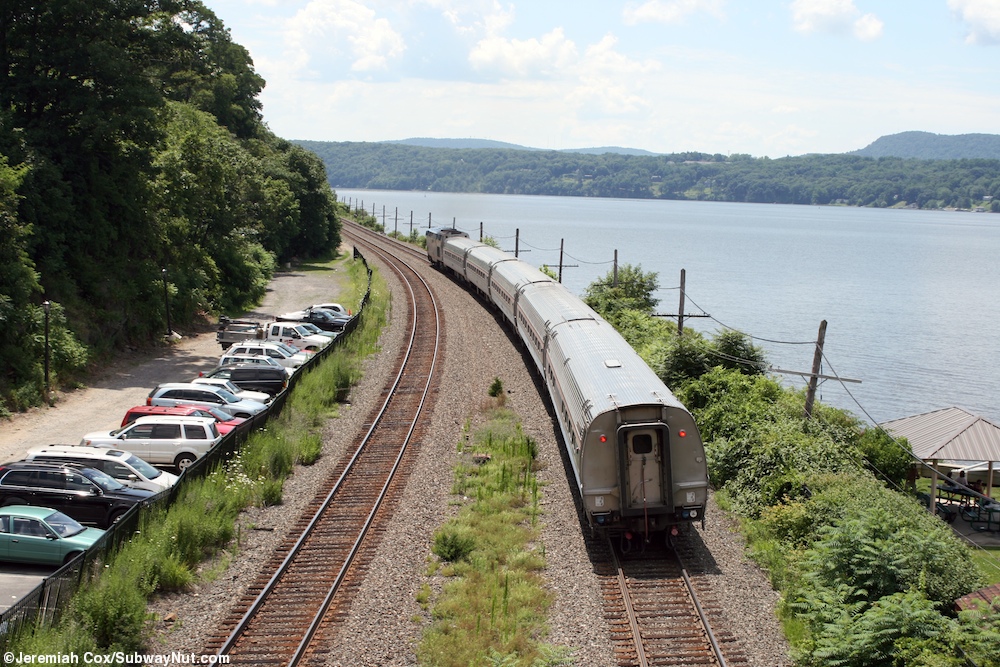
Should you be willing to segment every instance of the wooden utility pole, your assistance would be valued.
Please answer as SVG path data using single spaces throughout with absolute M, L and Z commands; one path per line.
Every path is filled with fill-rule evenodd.
M 682 335 L 683 331 L 685 300 L 686 276 L 686 270 L 682 268 L 680 272 L 680 290 L 678 316 L 678 336 Z
M 394 212 L 394 235 L 398 236 L 398 207 L 395 207 Z
M 563 258 L 564 250 L 564 239 L 561 239 L 560 242 L 559 267 L 558 274 L 558 282 L 562 283 Z
M 410 222 L 409 226 L 410 228 L 410 232 L 409 236 L 412 237 L 413 235 L 413 220 L 414 214 L 413 216 L 413 212 L 411 209 L 410 218 Z
M 613 278 L 612 287 L 617 287 L 618 283 L 618 251 L 616 248 L 614 251 L 613 274 Z
M 804 415 L 806 419 L 810 419 L 815 397 L 823 355 L 823 350 L 827 321 L 823 320 L 820 325 L 818 335 L 811 374 L 806 397 Z
M 676 317 L 678 321 L 678 336 L 682 335 L 684 320 L 694 318 L 706 318 L 711 316 L 706 313 L 689 315 L 685 314 L 686 273 L 686 270 L 682 268 L 680 272 L 680 292 L 678 313 L 674 314 L 664 313 L 653 313 L 653 317 Z
M 429 212 L 428 215 L 428 229 L 432 228 L 431 227 L 431 212 Z
M 563 260 L 564 252 L 564 239 L 560 239 L 560 244 L 559 266 L 558 275 L 558 282 L 562 284 L 562 275 L 564 267 L 569 268 L 573 268 L 579 265 L 568 265 L 564 264 Z
M 519 228 L 516 228 L 515 235 L 515 244 L 514 255 L 516 259 L 519 255 Z
M 481 242 L 483 241 L 484 233 L 484 226 L 482 221 L 481 220 L 479 227 L 479 241 Z

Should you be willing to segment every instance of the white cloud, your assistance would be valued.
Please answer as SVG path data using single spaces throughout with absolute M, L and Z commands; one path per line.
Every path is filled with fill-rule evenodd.
M 1000 43 L 1000 4 L 993 0 L 948 0 L 948 6 L 953 11 L 968 25 L 969 29 L 966 41 L 971 44 L 993 44 Z
M 498 36 L 490 36 L 478 42 L 469 55 L 469 62 L 475 68 L 481 70 L 496 70 L 506 75 L 523 76 L 550 75 L 571 65 L 577 60 L 577 50 L 574 42 L 566 38 L 562 28 L 557 28 L 544 35 L 539 39 L 533 38 L 525 40 L 509 39 Z
M 676 23 L 688 16 L 700 12 L 708 13 L 718 18 L 724 18 L 724 0 L 646 0 L 648 1 L 638 6 L 633 3 L 628 4 L 624 9 L 623 15 L 624 21 L 627 25 L 650 22 L 669 23 Z
M 328 68 L 332 62 L 349 61 L 351 70 L 361 72 L 385 69 L 390 61 L 402 55 L 406 48 L 405 41 L 387 19 L 378 17 L 373 10 L 354 0 L 313 0 L 285 23 L 284 30 L 287 57 L 294 70 L 311 72 L 316 77 L 316 68 Z
M 856 38 L 863 41 L 871 41 L 881 36 L 884 24 L 876 15 L 869 13 L 863 15 L 852 0 L 793 0 L 790 6 L 792 12 L 793 26 L 795 30 L 804 33 L 821 32 L 839 34 L 853 33 Z
M 871 41 L 881 36 L 884 26 L 883 22 L 874 15 L 869 13 L 862 16 L 854 22 L 853 30 L 855 37 L 862 41 Z

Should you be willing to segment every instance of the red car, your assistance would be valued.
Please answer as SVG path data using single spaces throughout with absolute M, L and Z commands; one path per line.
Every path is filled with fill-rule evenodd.
M 152 415 L 166 415 L 212 417 L 216 419 L 218 431 L 223 435 L 227 434 L 246 419 L 234 417 L 219 409 L 205 406 L 157 406 L 139 405 L 128 410 L 123 419 L 121 426 L 125 426 L 140 417 Z

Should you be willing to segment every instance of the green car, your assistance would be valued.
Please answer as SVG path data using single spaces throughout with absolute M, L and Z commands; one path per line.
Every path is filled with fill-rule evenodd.
M 19 505 L 12 505 L 0 508 L 0 561 L 10 561 L 37 564 L 61 564 L 67 562 L 86 550 L 104 534 L 104 530 L 86 527 L 61 512 L 49 508 Z

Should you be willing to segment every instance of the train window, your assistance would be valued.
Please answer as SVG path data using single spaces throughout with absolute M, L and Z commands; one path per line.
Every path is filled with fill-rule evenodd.
M 632 439 L 632 449 L 635 454 L 647 454 L 652 452 L 653 446 L 652 436 L 648 434 L 637 434 Z

